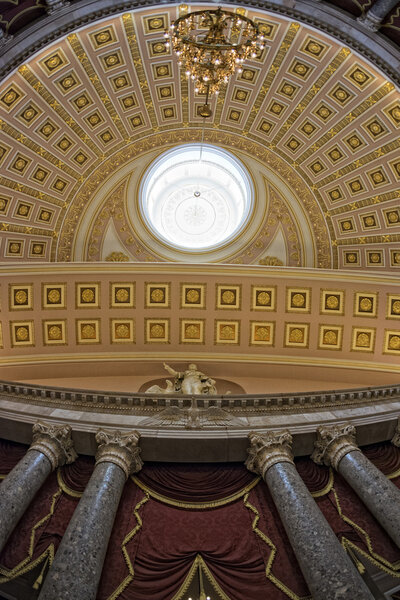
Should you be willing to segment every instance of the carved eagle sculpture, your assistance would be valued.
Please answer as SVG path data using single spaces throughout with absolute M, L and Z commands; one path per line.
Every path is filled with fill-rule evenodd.
M 248 427 L 246 419 L 234 416 L 226 410 L 215 406 L 204 408 L 197 407 L 197 400 L 192 398 L 190 407 L 183 408 L 175 406 L 168 407 L 157 414 L 141 422 L 141 426 L 150 427 L 169 427 L 167 426 L 183 427 L 187 429 L 201 429 L 205 427 Z

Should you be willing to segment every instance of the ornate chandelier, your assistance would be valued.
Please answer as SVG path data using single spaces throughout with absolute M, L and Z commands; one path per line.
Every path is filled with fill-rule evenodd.
M 202 116 L 211 116 L 211 111 L 208 105 L 209 95 L 214 93 L 218 94 L 221 87 L 235 71 L 241 72 L 243 63 L 248 57 L 257 57 L 257 49 L 264 48 L 264 37 L 259 31 L 258 25 L 247 17 L 218 8 L 214 10 L 202 10 L 189 13 L 178 18 L 171 26 L 171 32 L 166 32 L 165 37 L 171 40 L 166 42 L 167 46 L 172 43 L 173 48 L 179 59 L 179 63 L 184 68 L 187 78 L 193 80 L 195 85 L 195 91 L 206 95 L 205 103 Z

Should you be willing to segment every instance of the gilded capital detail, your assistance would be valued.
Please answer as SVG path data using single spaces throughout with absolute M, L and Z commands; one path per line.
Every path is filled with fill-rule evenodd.
M 99 430 L 96 435 L 96 441 L 98 445 L 98 449 L 96 455 L 96 464 L 104 462 L 110 462 L 120 467 L 124 472 L 127 478 L 132 474 L 138 472 L 143 467 L 143 462 L 140 457 L 140 451 L 139 444 L 140 434 L 136 431 L 132 431 L 124 433 L 117 430 L 111 431 Z
M 349 423 L 338 425 L 322 426 L 317 429 L 317 438 L 314 451 L 311 456 L 312 460 L 317 464 L 324 464 L 327 466 L 333 466 L 337 471 L 340 460 L 348 453 L 361 450 L 357 447 L 356 438 L 356 430 L 354 426 Z
M 51 464 L 53 470 L 60 466 L 74 462 L 77 458 L 77 454 L 73 446 L 73 442 L 71 437 L 72 431 L 70 425 L 61 425 L 47 424 L 39 421 L 33 425 L 33 440 L 29 450 L 35 450 L 44 454 Z
M 272 431 L 261 434 L 254 432 L 250 432 L 248 436 L 250 441 L 250 448 L 248 448 L 248 457 L 245 464 L 250 471 L 258 474 L 264 477 L 268 469 L 277 463 L 284 462 L 288 462 L 293 463 L 293 457 L 291 449 L 292 437 L 288 430 Z
M 394 446 L 400 447 L 400 417 L 399 417 L 394 435 L 391 441 Z

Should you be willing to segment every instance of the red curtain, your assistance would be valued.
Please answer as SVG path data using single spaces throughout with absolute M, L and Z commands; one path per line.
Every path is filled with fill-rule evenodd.
M 202 558 L 215 585 L 231 600 L 276 600 L 306 598 L 308 591 L 274 504 L 264 483 L 256 483 L 255 477 L 241 464 L 155 464 L 146 464 L 134 481 L 130 479 L 124 488 L 108 549 L 97 600 L 116 598 L 123 600 L 164 600 L 177 594 L 198 555 Z M 51 561 L 76 506 L 94 468 L 94 458 L 80 457 L 76 462 L 50 475 L 16 528 L 0 558 L 0 570 L 3 580 L 24 572 L 47 558 Z M 335 533 L 349 551 L 357 549 L 382 570 L 392 574 L 399 574 L 400 552 L 343 478 L 326 467 L 317 466 L 308 458 L 296 459 L 297 469 Z M 388 477 L 400 472 L 400 450 L 389 444 L 380 444 L 365 448 L 365 453 Z M 0 444 L 0 475 L 7 473 L 25 453 L 26 446 L 5 442 Z M 400 487 L 400 476 L 392 480 Z

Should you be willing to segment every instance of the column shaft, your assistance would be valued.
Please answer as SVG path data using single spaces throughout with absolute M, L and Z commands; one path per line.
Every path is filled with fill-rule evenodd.
M 365 584 L 348 557 L 298 474 L 294 465 L 287 462 L 279 462 L 270 467 L 265 474 L 265 480 L 268 486 L 304 576 L 314 600 L 369 600 L 373 600 L 373 596 Z
M 109 462 L 102 462 L 96 466 L 91 478 L 66 530 L 52 566 L 42 588 L 39 598 L 43 600 L 95 600 L 109 539 L 120 499 L 126 479 L 124 471 L 118 466 Z
M 23 515 L 33 498 L 44 482 L 52 470 L 52 466 L 49 459 L 45 455 L 38 451 L 34 450 L 30 450 L 19 462 L 6 477 L 1 484 L 0 489 L 0 551 L 3 549 L 11 533 Z
M 376 18 L 380 19 L 381 22 L 391 10 L 398 4 L 398 0 L 377 0 L 369 10 L 366 14 L 372 15 Z
M 337 468 L 338 472 L 342 475 L 398 546 L 400 547 L 400 490 L 378 469 L 359 451 L 354 451 L 346 454 L 340 461 Z

